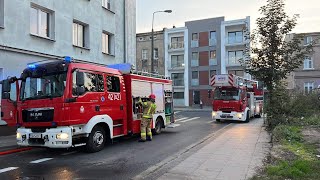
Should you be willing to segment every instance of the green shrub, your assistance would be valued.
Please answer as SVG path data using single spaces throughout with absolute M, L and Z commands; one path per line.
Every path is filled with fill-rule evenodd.
M 301 129 L 299 127 L 295 126 L 278 125 L 273 131 L 272 133 L 273 135 L 273 141 L 277 141 L 280 142 L 284 141 L 295 142 L 300 142 L 302 140 Z

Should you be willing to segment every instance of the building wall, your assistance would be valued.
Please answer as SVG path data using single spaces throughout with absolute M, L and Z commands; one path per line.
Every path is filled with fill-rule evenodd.
M 312 39 L 314 42 L 313 47 L 313 51 L 305 56 L 310 56 L 313 62 L 313 68 L 309 69 L 305 69 L 304 66 L 304 61 L 301 65 L 301 66 L 288 75 L 286 81 L 288 83 L 287 88 L 290 89 L 294 89 L 299 91 L 304 92 L 304 84 L 307 83 L 313 83 L 313 88 L 319 88 L 320 82 L 320 32 L 315 32 L 313 33 L 312 33 L 290 34 L 286 36 L 286 40 L 288 41 L 293 40 L 294 36 L 298 36 L 302 38 L 301 45 L 302 46 L 306 45 L 305 44 L 304 39 L 308 37 L 312 37 Z
M 0 80 L 9 76 L 19 76 L 28 63 L 57 57 L 70 56 L 76 59 L 106 64 L 125 63 L 123 62 L 135 63 L 135 36 L 136 26 L 135 22 L 136 12 L 136 0 L 121 0 L 111 1 L 111 6 L 110 10 L 103 8 L 101 1 L 85 0 L 70 0 L 66 1 L 48 0 L 0 0 L 0 69 L 2 73 Z M 44 38 L 30 34 L 30 16 L 31 6 L 36 6 L 50 12 L 50 38 Z M 85 39 L 88 43 L 88 48 L 81 48 L 73 46 L 73 24 L 74 20 L 84 23 L 88 26 L 88 33 Z M 102 31 L 113 34 L 111 47 L 112 55 L 102 54 Z
M 211 101 L 208 97 L 208 90 L 211 90 L 212 88 L 209 84 L 209 78 L 210 70 L 214 70 L 218 73 L 222 72 L 220 66 L 221 62 L 221 48 L 220 44 L 221 40 L 221 24 L 224 20 L 224 17 L 215 18 L 186 22 L 185 24 L 188 29 L 189 33 L 189 68 L 188 74 L 190 87 L 189 97 L 190 101 L 190 106 L 194 105 L 200 101 L 195 102 L 194 94 L 195 95 L 194 91 L 199 91 L 200 97 L 204 105 L 209 106 L 211 105 Z M 199 66 L 195 67 L 191 67 L 192 53 L 197 51 L 199 54 Z M 213 65 L 209 66 L 209 54 L 211 50 L 215 50 L 216 52 L 217 65 Z M 199 47 L 191 47 L 192 33 L 199 33 Z M 217 42 L 215 46 L 210 46 L 209 41 L 210 35 L 210 31 L 216 31 L 216 36 Z M 194 71 L 199 72 L 199 85 L 192 86 L 192 72 Z
M 169 77 L 171 77 L 173 72 L 174 73 L 178 73 L 183 74 L 183 78 L 184 86 L 174 86 L 174 93 L 183 93 L 184 95 L 183 99 L 174 99 L 174 105 L 177 106 L 189 106 L 189 84 L 188 71 L 189 67 L 188 60 L 188 29 L 185 27 L 181 27 L 179 28 L 165 29 L 164 43 L 165 51 L 165 75 Z M 183 55 L 184 57 L 184 66 L 182 67 L 173 68 L 171 65 L 172 63 L 172 58 L 171 60 L 172 55 Z M 175 48 L 169 48 L 172 46 L 171 42 L 171 38 L 175 38 L 176 37 L 182 37 L 183 41 L 179 47 Z
M 150 73 L 151 73 L 151 33 L 149 32 L 147 33 L 140 33 L 136 35 L 136 43 L 137 47 L 136 52 L 137 55 L 136 60 L 137 70 L 140 71 L 146 71 Z M 164 60 L 164 34 L 163 36 L 164 31 L 158 31 L 153 33 L 156 38 L 154 40 L 154 48 L 158 48 L 158 60 L 155 59 L 154 64 L 154 70 L 160 74 L 161 75 L 165 75 Z M 146 49 L 148 53 L 147 60 L 147 66 L 143 68 L 142 49 Z

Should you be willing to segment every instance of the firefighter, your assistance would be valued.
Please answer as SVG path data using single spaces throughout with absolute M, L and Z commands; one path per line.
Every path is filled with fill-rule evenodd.
M 145 102 L 142 102 L 140 98 L 139 103 L 141 103 L 143 107 L 143 115 L 142 117 L 140 129 L 141 133 L 141 140 L 140 138 L 139 142 L 145 142 L 146 140 L 151 141 L 152 141 L 151 123 L 151 121 L 156 110 L 155 100 L 156 96 L 153 94 L 152 93 L 149 97 L 149 101 Z

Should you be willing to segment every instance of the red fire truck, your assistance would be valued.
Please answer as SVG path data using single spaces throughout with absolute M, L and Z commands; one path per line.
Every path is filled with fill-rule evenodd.
M 263 88 L 258 88 L 258 82 L 240 77 L 232 74 L 224 74 L 222 75 L 216 75 L 212 76 L 211 81 L 211 85 L 214 89 L 213 90 L 214 93 L 212 105 L 213 105 L 212 118 L 219 122 L 222 120 L 229 120 L 242 121 L 249 122 L 250 118 L 255 117 L 261 117 L 263 110 Z
M 121 64 L 108 67 L 96 64 L 80 61 L 75 61 L 68 57 L 63 60 L 59 59 L 33 63 L 26 68 L 19 79 L 22 85 L 18 89 L 16 101 L 10 98 L 10 93 L 12 93 L 12 83 L 16 83 L 18 79 L 10 79 L 3 81 L 3 90 L 4 98 L 2 102 L 6 107 L 2 109 L 2 116 L 6 119 L 8 124 L 17 124 L 17 143 L 21 146 L 37 146 L 53 148 L 68 148 L 74 146 L 85 146 L 88 152 L 96 152 L 102 150 L 108 140 L 123 136 L 140 133 L 140 120 L 142 116 L 142 108 L 138 102 L 140 98 L 144 101 L 148 100 L 148 97 L 151 93 L 156 95 L 156 103 L 157 107 L 156 112 L 153 117 L 152 126 L 153 132 L 157 134 L 161 133 L 161 130 L 174 122 L 173 115 L 173 106 L 172 81 L 162 77 L 152 77 L 150 74 L 146 75 L 131 73 L 131 64 Z

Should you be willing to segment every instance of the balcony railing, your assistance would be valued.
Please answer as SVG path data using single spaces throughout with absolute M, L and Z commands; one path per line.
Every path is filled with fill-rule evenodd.
M 215 65 L 217 65 L 217 59 L 209 59 L 209 64 L 210 66 Z
M 184 48 L 184 42 L 174 42 L 170 44 L 169 45 L 169 49 L 180 49 Z
M 209 39 L 209 46 L 216 46 L 217 44 L 217 40 L 215 39 Z
M 199 84 L 199 79 L 192 79 L 191 81 L 191 85 L 194 86 L 198 86 Z
M 192 67 L 196 67 L 199 66 L 199 60 L 197 59 L 193 59 L 195 60 L 191 60 L 191 65 Z
M 197 47 L 199 47 L 199 41 L 197 40 L 192 40 L 191 42 L 191 46 L 192 48 Z

